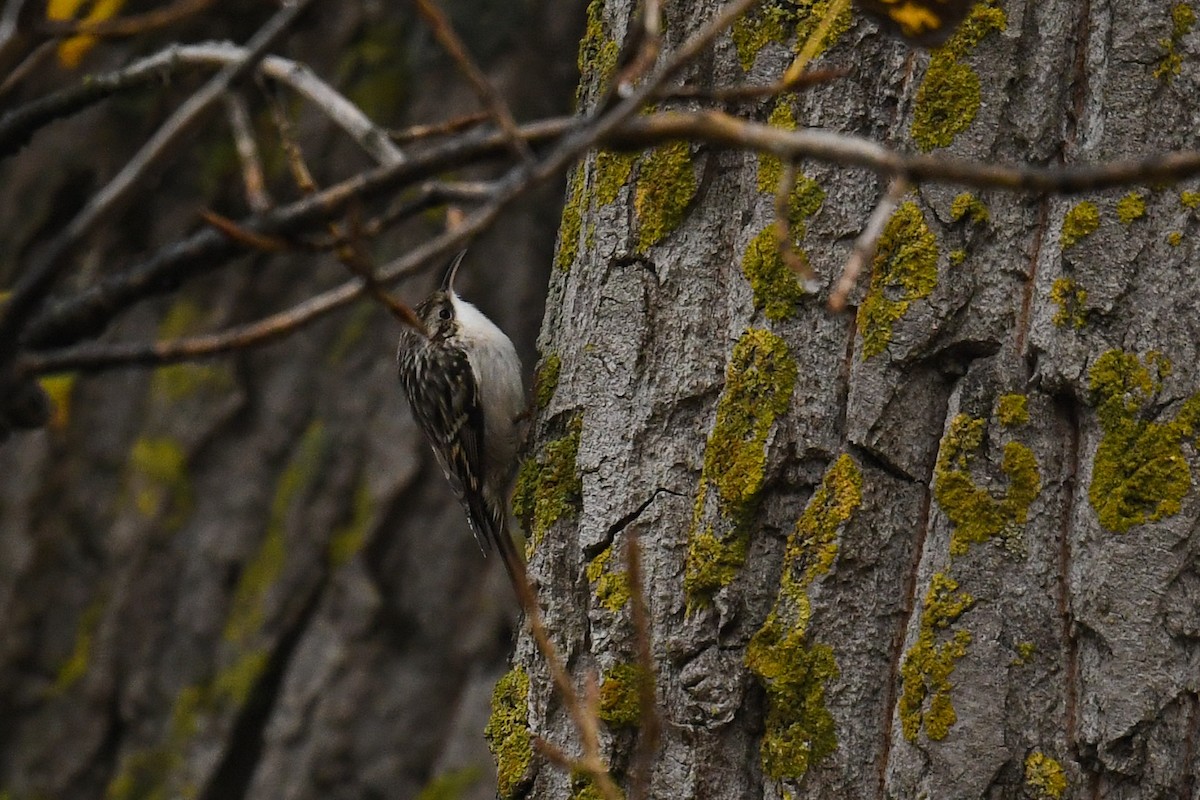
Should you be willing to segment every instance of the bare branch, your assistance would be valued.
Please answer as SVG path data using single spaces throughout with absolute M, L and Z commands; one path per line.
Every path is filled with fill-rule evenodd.
M 897 177 L 892 180 L 885 193 L 871 214 L 862 232 L 856 241 L 828 303 L 830 310 L 836 313 L 845 309 L 847 298 L 864 266 L 874 258 L 879 239 L 888 221 L 895 210 L 900 200 L 909 188 L 908 182 L 902 177 Z
M 249 56 L 246 48 L 227 43 L 203 43 L 192 45 L 174 45 L 118 71 L 91 77 L 83 84 L 51 94 L 0 116 L 0 156 L 9 154 L 26 141 L 36 130 L 52 121 L 77 112 L 116 93 L 162 80 L 188 66 L 229 67 L 243 62 Z M 356 106 L 322 80 L 305 65 L 279 56 L 269 55 L 261 58 L 259 72 L 289 87 L 310 102 L 355 141 L 368 155 L 381 164 L 400 163 L 404 157 L 385 131 L 374 123 Z
M 506 135 L 514 153 L 524 162 L 533 163 L 533 154 L 528 145 L 518 132 L 517 125 L 507 105 L 483 72 L 470 56 L 469 52 L 444 13 L 430 0 L 414 0 L 418 12 L 425 20 L 437 40 L 456 63 L 485 107 Z
M 104 280 L 79 294 L 46 308 L 32 322 L 25 338 L 27 345 L 37 348 L 72 344 L 101 331 L 116 314 L 141 299 L 174 289 L 180 281 L 212 271 L 239 252 L 239 248 L 225 236 L 206 229 L 166 248 L 151 259 L 123 273 Z M 507 139 L 496 131 L 480 131 L 433 146 L 413 159 L 362 173 L 306 198 L 278 208 L 266 215 L 241 221 L 238 227 L 271 236 L 309 230 L 315 222 L 327 220 L 345 211 L 352 203 L 361 203 L 452 166 L 501 155 L 507 148 Z M 446 256 L 465 241 L 466 236 L 444 236 L 408 253 L 417 256 L 391 268 L 394 279 L 425 260 Z M 522 131 L 531 142 L 553 139 L 577 124 L 573 118 L 557 118 L 523 126 Z M 338 302 L 323 309 L 329 312 L 343 303 Z
M 273 205 L 266 188 L 264 173 L 246 103 L 240 94 L 232 92 L 225 96 L 227 116 L 230 124 L 231 132 L 242 168 L 243 182 L 248 206 L 256 213 L 264 213 Z
M 44 256 L 22 275 L 0 315 L 0 367 L 16 355 L 18 338 L 26 324 L 60 274 L 68 267 L 75 250 L 89 234 L 126 203 L 133 189 L 153 167 L 158 164 L 220 99 L 229 86 L 252 68 L 267 50 L 313 0 L 294 0 L 279 11 L 255 34 L 245 52 L 245 58 L 224 68 L 193 95 L 166 121 L 136 155 L 74 218 Z
M 814 275 L 806 257 L 798 253 L 792 244 L 790 226 L 790 207 L 792 194 L 795 188 L 798 171 L 795 162 L 787 161 L 782 163 L 781 173 L 774 200 L 775 219 L 773 224 L 779 255 L 782 261 L 807 287 L 814 282 Z
M 1200 151 L 1183 151 L 1160 154 L 1140 159 L 1120 160 L 1101 164 L 1057 167 L 1015 166 L 985 163 L 943 155 L 912 155 L 899 153 L 869 139 L 816 128 L 786 130 L 748 121 L 717 111 L 684 112 L 671 111 L 629 119 L 603 141 L 610 146 L 638 147 L 669 140 L 701 141 L 734 149 L 746 149 L 770 153 L 782 159 L 814 159 L 845 166 L 865 167 L 890 176 L 903 175 L 912 183 L 923 181 L 1030 192 L 1074 193 L 1106 189 L 1142 183 L 1174 183 L 1200 174 Z
M 390 131 L 389 135 L 394 142 L 401 143 L 439 136 L 457 133 L 477 125 L 491 118 L 487 112 L 476 112 L 439 123 L 415 125 L 400 130 Z

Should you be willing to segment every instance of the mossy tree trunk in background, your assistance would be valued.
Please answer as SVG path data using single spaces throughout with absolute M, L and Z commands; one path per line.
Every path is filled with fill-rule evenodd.
M 1193 486 L 1200 407 L 1196 194 L 1183 187 L 1149 186 L 1079 198 L 1033 197 L 925 184 L 901 201 L 848 316 L 830 314 L 824 299 L 883 187 L 875 175 L 806 162 L 789 205 L 794 242 L 820 277 L 820 290 L 806 294 L 778 256 L 771 233 L 780 164 L 768 158 L 678 144 L 635 155 L 599 152 L 572 176 L 539 349 L 557 381 L 542 387 L 533 451 L 518 490 L 518 507 L 533 524 L 532 569 L 548 625 L 575 675 L 599 674 L 605 750 L 616 776 L 627 781 L 639 731 L 627 700 L 635 646 L 622 553 L 634 533 L 643 548 L 663 736 L 653 775 L 652 797 L 1141 798 L 1194 796 L 1200 771 L 1200 495 Z M 1191 8 L 1154 3 L 1007 2 L 980 5 L 948 45 L 932 54 L 911 51 L 859 17 L 846 17 L 818 63 L 849 70 L 849 77 L 740 111 L 778 125 L 808 124 L 872 136 L 897 147 L 1011 162 L 1076 163 L 1197 146 L 1192 114 L 1200 76 Z M 592 797 L 592 788 L 532 754 L 528 730 L 570 750 L 579 742 L 532 643 L 523 637 L 492 726 L 504 797 Z M 771 4 L 742 21 L 687 78 L 703 86 L 775 79 L 825 3 Z M 594 103 L 630 20 L 630 2 L 596 0 L 590 7 L 581 102 Z M 714 0 L 667 4 L 667 47 L 676 45 L 716 11 Z
M 281 342 L 214 361 L 46 380 L 58 408 L 49 430 L 12 436 L 0 449 L 0 799 L 158 798 L 413 798 L 426 787 L 480 800 L 495 796 L 484 736 L 491 690 L 508 657 L 517 607 L 498 562 L 482 559 L 460 509 L 408 414 L 395 375 L 396 324 L 378 304 L 363 301 Z M 310 65 L 384 126 L 436 122 L 478 110 L 478 100 L 406 3 L 320 2 L 275 52 Z M 129 93 L 39 132 L 24 151 L 0 164 L 5 202 L 0 205 L 0 284 L 106 180 L 198 82 L 188 75 Z M 568 113 L 582 3 L 471 3 L 441 3 L 523 120 Z M 139 308 L 121 321 L 111 338 L 135 343 L 205 332 L 278 312 L 348 277 L 330 254 L 297 253 L 275 260 L 249 258 Z M 120 272 L 197 225 L 196 210 L 206 206 L 235 219 L 247 214 L 233 142 L 219 114 L 142 203 L 105 232 L 80 265 L 86 281 Z M 561 186 L 507 213 L 501 226 L 475 242 L 460 276 L 464 292 L 513 336 L 529 364 L 552 250 Z M 340 133 L 283 89 L 305 157 L 322 186 L 353 175 L 369 163 Z M 270 3 L 221 3 L 179 28 L 135 41 L 140 54 L 175 38 L 245 41 L 273 10 Z M 245 89 L 268 171 L 268 188 L 280 203 L 298 197 L 262 97 L 252 82 Z M 435 215 L 372 242 L 372 257 L 384 263 L 443 229 L 444 219 Z M 95 46 L 80 70 L 104 72 L 128 62 L 130 44 L 110 42 Z M 437 280 L 428 274 L 397 287 L 397 295 L 415 303 Z M 48 65 L 32 82 L 71 85 L 83 77 Z M 24 84 L 5 103 L 27 103 Z

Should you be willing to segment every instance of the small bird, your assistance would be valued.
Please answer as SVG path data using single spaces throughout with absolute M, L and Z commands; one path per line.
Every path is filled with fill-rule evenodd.
M 465 249 L 452 260 L 440 287 L 414 309 L 425 330 L 405 327 L 399 342 L 397 358 L 399 379 L 415 418 L 463 508 L 476 539 L 485 556 L 495 546 L 515 586 L 524 562 L 507 530 L 507 509 L 526 402 L 519 359 L 511 339 L 474 306 L 460 298 L 454 289 L 454 279 L 466 253 Z

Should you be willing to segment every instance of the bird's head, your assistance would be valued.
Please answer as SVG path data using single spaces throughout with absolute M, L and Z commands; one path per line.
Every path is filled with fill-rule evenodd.
M 429 339 L 433 341 L 443 341 L 456 333 L 458 328 L 457 309 L 458 298 L 453 287 L 455 277 L 466 253 L 465 249 L 457 254 L 448 268 L 439 288 L 417 306 L 415 310 L 425 328 Z

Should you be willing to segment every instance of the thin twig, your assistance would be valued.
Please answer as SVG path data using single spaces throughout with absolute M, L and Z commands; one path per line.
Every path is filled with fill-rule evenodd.
M 29 75 L 41 69 L 56 51 L 57 45 L 53 40 L 43 42 L 35 47 L 15 66 L 0 85 L 0 97 L 7 95 Z
M 246 104 L 242 96 L 234 91 L 225 96 L 226 109 L 232 135 L 239 158 L 247 204 L 255 213 L 265 213 L 272 205 L 272 201 L 267 191 L 263 167 Z
M 872 212 L 862 232 L 856 240 L 836 285 L 829 298 L 828 305 L 831 311 L 838 313 L 845 309 L 848 296 L 855 284 L 864 266 L 874 258 L 879 239 L 888 221 L 894 212 L 900 200 L 909 189 L 909 182 L 899 175 L 891 181 L 886 191 Z
M 119 71 L 91 77 L 80 85 L 59 91 L 11 111 L 0 117 L 0 155 L 7 155 L 30 137 L 34 131 L 54 120 L 77 112 L 115 93 L 162 80 L 188 66 L 229 67 L 243 62 L 249 56 L 246 48 L 224 42 L 212 42 L 192 45 L 172 45 Z M 379 127 L 356 106 L 322 80 L 306 65 L 276 55 L 267 55 L 259 63 L 259 72 L 294 90 L 339 127 L 379 164 L 392 164 L 404 161 L 403 152 L 391 141 L 386 131 Z
M 806 257 L 796 252 L 791 240 L 790 220 L 792 195 L 796 184 L 798 170 L 794 162 L 788 161 L 782 163 L 779 183 L 776 190 L 774 203 L 775 217 L 773 224 L 779 256 L 786 267 L 795 273 L 808 290 L 814 279 L 814 275 Z
M 437 123 L 415 125 L 402 129 L 389 131 L 388 134 L 392 140 L 398 143 L 405 143 L 438 136 L 453 134 L 475 126 L 492 118 L 488 112 L 476 112 Z
M 38 348 L 69 345 L 100 332 L 114 316 L 140 300 L 174 290 L 182 280 L 205 274 L 239 253 L 228 238 L 214 231 L 205 230 L 169 245 L 147 261 L 108 278 L 43 310 L 32 322 L 25 338 L 27 346 Z M 479 131 L 432 146 L 408 162 L 394 164 L 361 173 L 313 195 L 278 208 L 265 216 L 241 221 L 240 227 L 271 235 L 284 235 L 312 230 L 313 225 L 338 216 L 353 204 L 361 204 L 418 180 L 422 180 L 448 168 L 506 154 L 507 139 L 497 131 Z M 466 235 L 445 234 L 407 253 L 405 263 L 392 265 L 392 278 L 413 273 L 424 264 L 457 251 L 467 239 Z M 522 130 L 531 142 L 553 139 L 579 125 L 575 118 L 558 118 L 525 125 Z M 326 313 L 357 297 L 346 284 L 321 296 L 320 313 Z
M 898 152 L 869 139 L 817 128 L 787 130 L 744 120 L 719 111 L 668 111 L 629 119 L 601 141 L 609 147 L 641 147 L 665 141 L 683 140 L 768 153 L 785 160 L 813 159 L 845 166 L 864 167 L 889 176 L 904 175 L 912 182 L 930 182 L 1030 192 L 1068 194 L 1114 188 L 1142 183 L 1175 183 L 1200 174 L 1200 151 L 1183 151 L 1159 154 L 1140 159 L 1118 160 L 1104 163 L 1059 167 L 994 164 L 942 155 L 915 155 Z
M 642 572 L 641 551 L 638 535 L 631 528 L 627 528 L 625 544 L 628 582 L 631 600 L 631 614 L 634 631 L 638 670 L 639 722 L 639 739 L 633 762 L 630 800 L 640 800 L 649 796 L 654 758 L 658 748 L 661 732 L 661 723 L 657 703 L 655 664 L 653 658 L 649 615 Z
M 843 68 L 829 68 L 825 69 L 805 71 L 792 81 L 781 80 L 768 84 L 757 85 L 749 84 L 739 84 L 713 88 L 686 86 L 678 87 L 670 90 L 661 96 L 664 101 L 677 100 L 696 100 L 728 103 L 761 99 L 767 97 L 774 97 L 783 93 L 796 91 L 849 76 L 850 70 Z
M 365 292 L 382 305 L 401 323 L 423 333 L 427 333 L 424 323 L 408 305 L 392 296 L 376 277 L 374 268 L 360 241 L 354 236 L 348 236 L 337 222 L 329 221 L 328 228 L 335 243 L 334 251 L 339 261 L 354 275 L 360 278 Z M 300 146 L 293 133 L 290 121 L 282 106 L 272 94 L 267 92 L 268 102 L 294 180 L 303 194 L 310 196 L 316 194 L 319 189 L 305 160 Z
M 642 13 L 635 23 L 636 27 L 628 36 L 624 47 L 636 50 L 629 57 L 629 63 L 623 67 L 621 57 L 618 58 L 618 70 L 613 79 L 613 86 L 617 96 L 626 97 L 631 94 L 634 83 L 648 73 L 657 60 L 661 50 L 661 37 L 662 29 L 660 0 L 643 0 Z
M 134 189 L 151 169 L 159 164 L 179 143 L 186 132 L 192 129 L 219 100 L 232 84 L 249 71 L 291 24 L 315 0 L 294 0 L 279 11 L 257 32 L 248 45 L 243 59 L 225 67 L 182 104 L 139 151 L 104 188 L 99 191 L 71 221 L 42 258 L 24 272 L 0 314 L 0 371 L 17 354 L 17 341 L 25 325 L 41 303 L 55 281 L 69 266 L 75 251 L 85 238 L 127 203 Z
M 597 788 L 606 800 L 621 800 L 621 795 L 600 755 L 598 715 L 595 708 L 591 708 L 575 689 L 561 657 L 544 626 L 536 596 L 530 584 L 524 565 L 514 565 L 518 568 L 510 571 L 517 597 L 523 609 L 532 636 L 547 665 L 551 679 L 580 735 L 583 758 L 567 760 L 572 767 L 588 773 L 595 783 Z
M 809 64 L 819 53 L 837 18 L 842 14 L 847 11 L 850 5 L 850 0 L 832 0 L 817 26 L 805 42 L 797 56 L 789 66 L 780 82 L 784 84 L 789 84 L 798 80 L 807 70 Z
M 518 131 L 517 125 L 506 103 L 487 77 L 474 61 L 468 50 L 444 13 L 430 0 L 413 0 L 419 13 L 426 21 L 436 39 L 456 63 L 485 107 L 508 138 L 512 151 L 523 161 L 531 164 L 534 160 L 533 153 Z
M 285 252 L 296 249 L 293 242 L 280 237 L 267 235 L 245 228 L 236 222 L 213 211 L 205 209 L 199 213 L 202 220 L 232 241 L 248 249 L 269 253 Z

